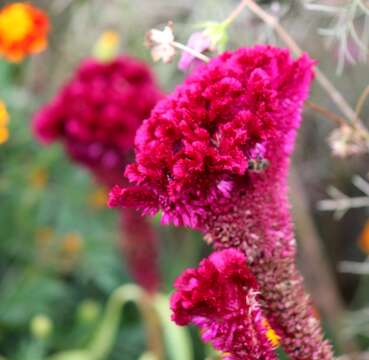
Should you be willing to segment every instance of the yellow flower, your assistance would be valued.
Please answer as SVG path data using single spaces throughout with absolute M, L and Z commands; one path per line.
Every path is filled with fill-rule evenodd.
M 0 54 L 10 61 L 17 62 L 21 61 L 26 55 L 33 53 L 37 53 L 43 50 L 47 44 L 47 34 L 49 30 L 49 24 L 48 17 L 40 10 L 28 3 L 19 2 L 6 5 L 0 12 Z
M 6 127 L 8 125 L 9 119 L 9 115 L 8 113 L 5 105 L 4 102 L 0 101 L 0 127 Z
M 268 321 L 266 319 L 263 321 L 263 325 L 266 329 L 267 330 L 266 335 L 271 344 L 272 344 L 273 348 L 277 348 L 279 346 L 280 342 L 280 338 L 273 329 L 270 325 Z
M 2 144 L 6 142 L 8 140 L 9 136 L 9 131 L 7 127 L 0 127 L 0 144 Z
M 100 61 L 105 62 L 112 60 L 118 53 L 119 44 L 120 40 L 120 37 L 118 33 L 114 31 L 106 31 L 101 34 L 95 45 L 94 50 L 94 56 L 100 60 Z
M 0 144 L 2 144 L 6 142 L 8 140 L 9 136 L 9 130 L 7 126 L 8 126 L 9 119 L 9 115 L 6 108 L 5 104 L 1 101 L 0 102 Z
M 365 224 L 360 236 L 359 241 L 359 246 L 362 250 L 364 252 L 369 255 L 369 219 L 368 219 Z

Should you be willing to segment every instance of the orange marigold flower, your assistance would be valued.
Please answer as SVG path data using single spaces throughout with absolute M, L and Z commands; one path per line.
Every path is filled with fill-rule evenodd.
M 8 125 L 9 119 L 9 115 L 8 113 L 5 105 L 4 102 L 0 101 L 0 127 L 6 127 Z
M 49 30 L 49 20 L 45 13 L 28 3 L 19 2 L 7 5 L 0 11 L 0 55 L 13 62 L 19 62 L 28 54 L 41 52 L 47 46 L 47 34 Z
M 6 142 L 8 140 L 9 136 L 8 124 L 9 120 L 9 116 L 5 105 L 1 100 L 0 103 L 0 144 L 2 144 Z
M 2 144 L 6 142 L 8 140 L 9 136 L 9 131 L 7 127 L 0 127 L 0 144 Z
M 359 240 L 359 245 L 363 252 L 364 252 L 369 255 L 369 219 L 368 219 L 361 233 Z

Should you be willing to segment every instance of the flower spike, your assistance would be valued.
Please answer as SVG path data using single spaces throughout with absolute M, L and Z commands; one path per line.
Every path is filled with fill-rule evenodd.
M 215 249 L 237 248 L 245 253 L 250 268 L 255 275 L 260 286 L 263 308 L 267 317 L 281 336 L 282 345 L 292 359 L 329 360 L 333 357 L 330 345 L 324 340 L 319 322 L 313 315 L 309 297 L 305 294 L 302 278 L 295 265 L 296 246 L 287 193 L 287 174 L 297 130 L 300 125 L 303 104 L 308 94 L 313 74 L 313 62 L 306 54 L 294 61 L 288 50 L 267 46 L 255 46 L 221 54 L 207 65 L 203 65 L 169 96 L 157 104 L 150 116 L 139 129 L 136 136 L 136 162 L 126 167 L 126 176 L 136 187 L 121 191 L 119 200 L 112 193 L 111 203 L 138 208 L 147 214 L 162 210 L 162 222 L 185 226 L 200 230 Z

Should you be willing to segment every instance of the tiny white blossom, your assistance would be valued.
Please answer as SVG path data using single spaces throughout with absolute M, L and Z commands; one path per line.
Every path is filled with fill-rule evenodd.
M 346 125 L 344 125 L 332 131 L 328 139 L 328 142 L 332 150 L 333 155 L 340 157 L 346 157 L 352 155 L 356 155 L 366 153 L 369 149 L 369 145 L 366 139 L 362 135 L 360 131 Z
M 176 53 L 176 51 L 173 45 L 174 39 L 174 35 L 171 22 L 169 22 L 167 26 L 164 27 L 164 30 L 152 29 L 146 34 L 146 43 L 149 48 L 151 48 L 151 56 L 155 62 L 161 60 L 165 63 L 170 63 Z

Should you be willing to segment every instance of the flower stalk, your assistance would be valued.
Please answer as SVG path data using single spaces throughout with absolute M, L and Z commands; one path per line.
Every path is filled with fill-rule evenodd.
M 138 132 L 136 139 L 136 162 L 127 167 L 126 174 L 134 186 L 123 188 L 115 187 L 110 194 L 110 206 L 136 207 L 146 214 L 154 215 L 159 209 L 163 212 L 162 223 L 172 223 L 193 228 L 202 232 L 206 240 L 217 250 L 236 248 L 245 254 L 250 269 L 255 275 L 260 286 L 262 308 L 270 324 L 280 338 L 283 346 L 293 360 L 310 359 L 331 360 L 333 356 L 329 343 L 324 340 L 319 321 L 314 317 L 310 301 L 304 290 L 302 278 L 295 265 L 296 244 L 287 195 L 287 180 L 288 168 L 297 130 L 300 124 L 303 103 L 307 96 L 313 73 L 313 61 L 306 55 L 294 61 L 288 51 L 268 46 L 256 46 L 222 54 L 187 78 L 186 82 L 157 106 Z

